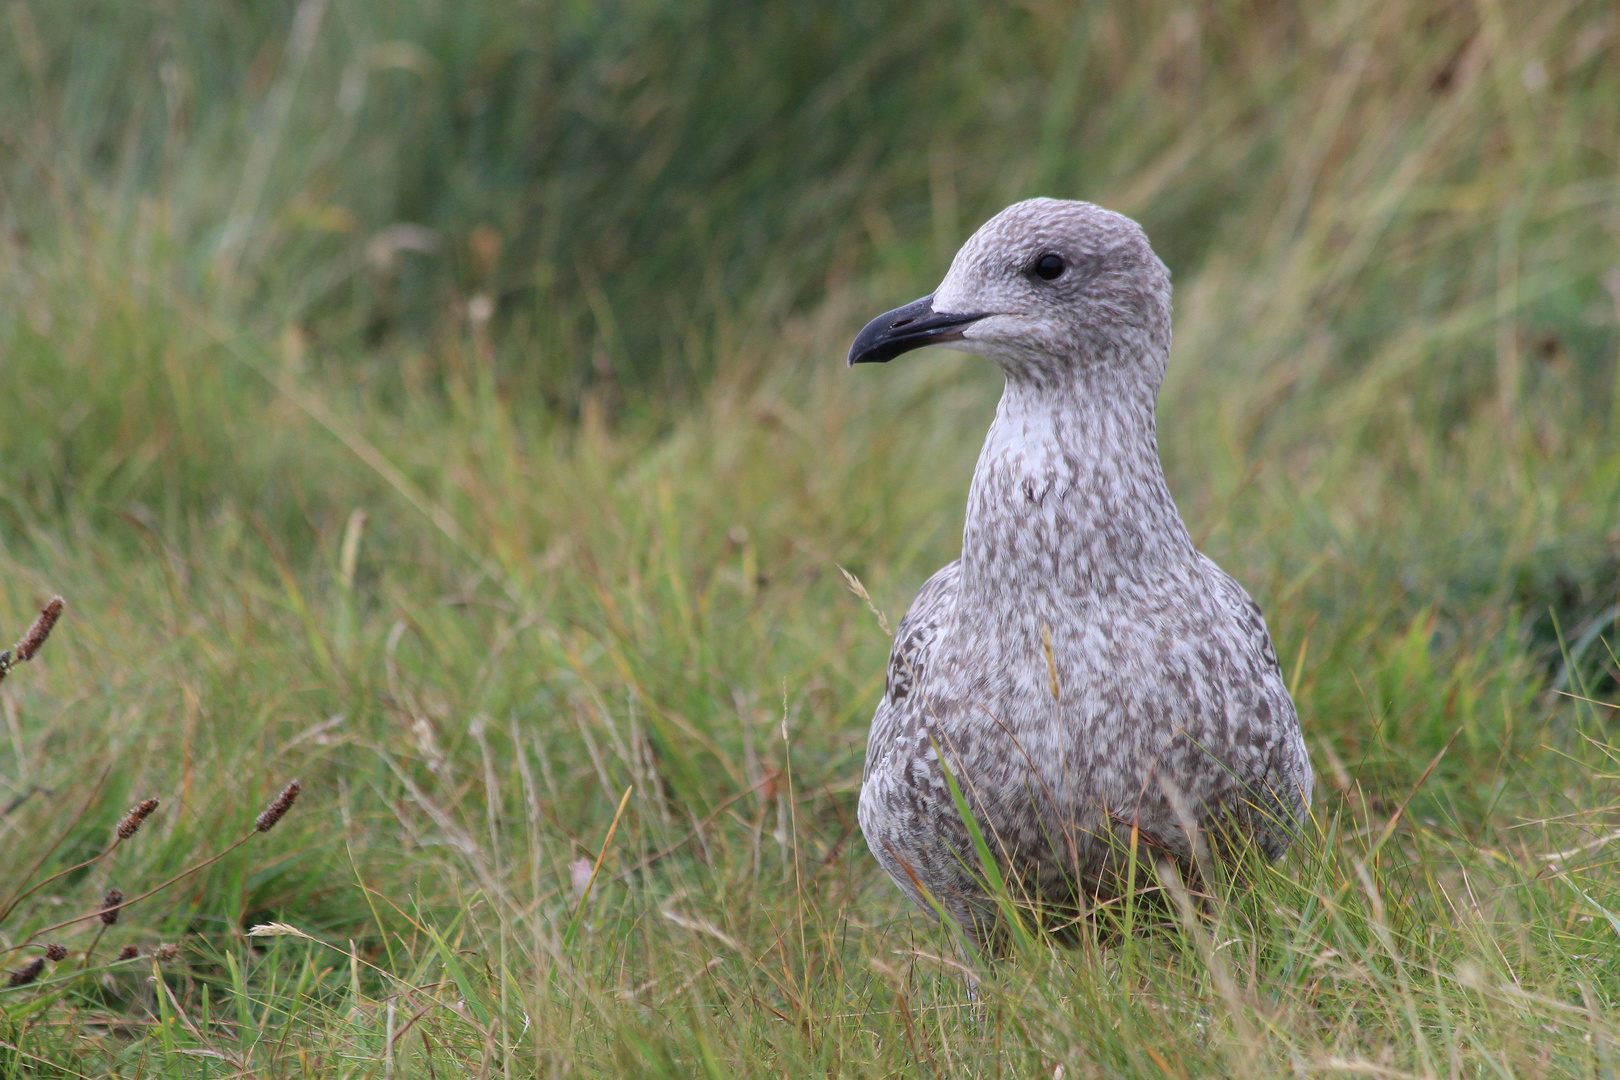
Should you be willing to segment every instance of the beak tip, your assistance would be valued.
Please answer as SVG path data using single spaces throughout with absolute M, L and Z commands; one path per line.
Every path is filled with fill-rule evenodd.
M 961 339 L 963 327 L 985 316 L 981 314 L 958 314 L 935 312 L 932 306 L 933 294 L 880 316 L 868 323 L 852 343 L 846 362 L 847 367 L 868 363 L 885 363 L 904 353 L 923 346 Z

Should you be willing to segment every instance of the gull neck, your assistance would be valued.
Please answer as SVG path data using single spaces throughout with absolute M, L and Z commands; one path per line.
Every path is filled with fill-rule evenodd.
M 1115 380 L 1094 377 L 1054 387 L 1010 377 L 988 434 L 970 488 L 962 556 L 963 595 L 968 602 L 1004 604 L 1009 597 L 1038 593 L 1082 595 L 1111 593 L 1183 571 L 1197 555 L 1166 484 L 1157 449 L 1153 387 L 1123 387 Z

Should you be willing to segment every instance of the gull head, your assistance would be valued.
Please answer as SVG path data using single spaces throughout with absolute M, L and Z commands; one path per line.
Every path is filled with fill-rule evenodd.
M 936 292 L 872 320 L 854 340 L 848 363 L 884 362 L 919 347 L 939 345 L 982 355 L 1002 366 L 1009 378 L 1049 385 L 1091 380 L 1100 375 L 1124 376 L 1156 393 L 1162 379 L 1170 340 L 1170 288 L 1168 271 L 1153 251 L 1142 229 L 1131 219 L 1086 202 L 1036 198 L 1011 205 L 983 225 L 959 250 Z

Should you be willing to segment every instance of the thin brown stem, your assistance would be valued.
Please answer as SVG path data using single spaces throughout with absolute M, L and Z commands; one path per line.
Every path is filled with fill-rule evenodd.
M 78 870 L 92 865 L 112 853 L 122 842 L 122 838 L 115 838 L 109 846 L 90 858 L 60 871 L 46 878 L 8 902 L 8 906 L 0 912 L 1 921 L 20 903 L 36 892 L 55 881 Z
M 98 946 L 107 929 L 107 924 L 104 922 L 97 932 L 89 947 L 85 951 L 80 968 L 81 973 L 88 968 L 94 949 Z
M 12 894 L 0 908 L 0 921 L 4 920 L 26 896 L 37 890 L 38 886 L 24 893 L 20 891 L 84 818 L 95 801 L 110 770 L 112 764 L 109 760 L 84 803 L 73 819 L 57 838 L 20 880 Z M 55 879 L 54 875 L 41 885 Z
M 195 864 L 149 890 L 115 905 L 99 908 L 91 912 L 50 925 L 34 932 L 24 941 L 5 950 L 4 955 L 20 950 L 49 932 L 102 916 L 106 913 L 120 910 L 166 889 L 177 882 L 218 861 L 252 839 L 259 833 L 255 829 L 218 853 Z

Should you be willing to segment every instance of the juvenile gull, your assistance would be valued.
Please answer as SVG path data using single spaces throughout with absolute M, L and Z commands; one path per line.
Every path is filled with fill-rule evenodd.
M 1088 203 L 1035 198 L 1004 209 L 966 241 L 936 293 L 872 320 L 854 341 L 848 363 L 885 362 L 911 349 L 937 344 L 986 356 L 1004 369 L 1005 389 L 971 481 L 961 556 L 925 582 L 895 634 L 884 695 L 872 720 L 858 818 L 873 854 L 906 895 L 930 912 L 940 907 L 984 944 L 994 937 L 995 908 L 937 755 L 942 753 L 1004 875 L 1022 892 L 1065 912 L 1122 892 L 1135 828 L 1138 859 L 1171 861 L 1194 874 L 1197 852 L 1247 839 L 1268 858 L 1280 857 L 1307 814 L 1313 777 L 1293 706 L 1260 610 L 1236 581 L 1196 550 L 1166 485 L 1156 446 L 1155 406 L 1171 344 L 1169 274 L 1134 221 Z

